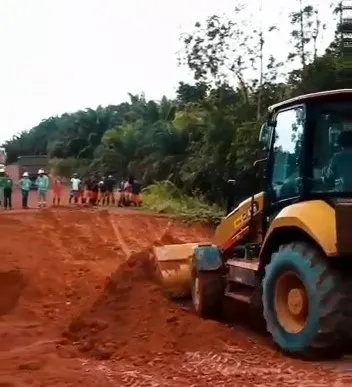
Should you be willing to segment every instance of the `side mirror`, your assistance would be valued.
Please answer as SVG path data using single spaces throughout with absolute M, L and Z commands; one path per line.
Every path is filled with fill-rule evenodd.
M 259 137 L 259 141 L 262 145 L 264 149 L 269 149 L 270 145 L 271 136 L 272 132 L 272 126 L 268 126 L 267 122 L 266 124 L 265 122 L 261 127 Z

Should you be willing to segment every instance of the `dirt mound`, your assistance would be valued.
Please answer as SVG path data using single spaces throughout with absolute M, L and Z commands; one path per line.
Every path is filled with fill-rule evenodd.
M 103 293 L 89 311 L 72 321 L 65 335 L 71 340 L 77 343 L 81 351 L 89 352 L 94 356 L 102 357 L 119 356 L 134 356 L 150 353 L 171 352 L 184 352 L 194 350 L 199 350 L 205 346 L 215 348 L 224 343 L 228 337 L 220 325 L 215 322 L 201 320 L 187 311 L 167 300 L 158 286 L 154 283 L 153 265 L 149 258 L 148 250 L 141 253 L 135 254 L 126 262 L 108 279 Z

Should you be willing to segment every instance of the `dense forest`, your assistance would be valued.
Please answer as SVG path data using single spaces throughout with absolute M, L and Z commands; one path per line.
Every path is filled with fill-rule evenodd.
M 180 82 L 175 100 L 162 97 L 160 101 L 147 100 L 143 95 L 130 95 L 130 101 L 110 106 L 84 110 L 45 119 L 29 131 L 24 131 L 5 143 L 10 163 L 16 161 L 18 156 L 32 154 L 48 154 L 61 174 L 69 174 L 75 170 L 81 173 L 93 172 L 112 173 L 122 177 L 131 172 L 146 184 L 161 180 L 170 180 L 185 193 L 197 191 L 205 193 L 209 200 L 220 199 L 224 180 L 230 177 L 235 177 L 248 167 L 258 155 L 258 131 L 265 117 L 268 106 L 283 99 L 303 93 L 339 88 L 352 87 L 352 67 L 343 47 L 339 27 L 342 11 L 341 5 L 335 8 L 336 30 L 335 40 L 328 45 L 322 55 L 317 49 L 324 26 L 315 7 L 298 2 L 297 11 L 290 14 L 288 22 L 293 26 L 290 36 L 292 44 L 288 49 L 286 63 L 280 63 L 275 56 L 275 48 L 268 46 L 267 39 L 269 35 L 282 33 L 275 26 L 265 29 L 252 25 L 248 34 L 248 21 L 243 18 L 243 9 L 237 8 L 231 16 L 213 15 L 195 25 L 194 30 L 182 35 L 183 50 L 180 54 L 180 65 L 188 66 L 194 77 L 193 85 Z M 331 23 L 335 23 L 332 10 Z M 272 50 L 272 55 L 266 55 Z

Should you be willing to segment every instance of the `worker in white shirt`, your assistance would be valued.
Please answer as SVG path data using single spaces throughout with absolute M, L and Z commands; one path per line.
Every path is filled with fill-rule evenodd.
M 81 181 L 79 178 L 77 173 L 74 173 L 73 176 L 70 181 L 71 183 L 71 188 L 69 200 L 69 204 L 73 203 L 72 202 L 72 199 L 74 199 L 74 203 L 76 204 L 78 203 L 78 199 L 80 195 Z

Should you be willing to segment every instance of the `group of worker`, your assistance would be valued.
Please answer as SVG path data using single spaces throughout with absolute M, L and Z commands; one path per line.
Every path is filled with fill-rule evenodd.
M 100 178 L 94 175 L 90 176 L 86 180 L 82 180 L 76 172 L 75 172 L 70 180 L 70 187 L 69 204 L 89 204 L 94 206 L 99 204 L 104 206 L 105 205 L 115 204 L 115 193 L 114 195 L 116 184 L 115 179 L 110 175 L 106 178 L 104 177 Z M 53 190 L 53 205 L 60 205 L 62 189 L 62 182 L 57 177 L 54 181 Z
M 34 184 L 38 190 L 38 207 L 46 206 L 47 194 L 49 187 L 49 178 L 41 168 L 38 172 L 38 175 L 34 183 L 32 181 L 29 177 L 28 173 L 24 172 L 22 177 L 19 181 L 18 184 L 21 190 L 22 196 L 22 209 L 28 209 L 28 201 L 31 189 Z M 0 168 L 0 189 L 1 191 L 0 204 L 3 204 L 4 209 L 12 209 L 13 204 L 12 201 L 12 195 L 14 187 L 14 183 L 13 180 L 9 174 L 7 174 L 5 168 Z
M 90 205 L 94 206 L 99 205 L 105 206 L 120 204 L 122 198 L 132 194 L 135 178 L 131 177 L 127 180 L 122 180 L 118 186 L 112 175 L 100 178 L 94 175 L 89 177 L 85 180 L 81 179 L 75 172 L 70 180 L 70 190 L 68 202 L 69 205 Z M 37 178 L 34 181 L 30 179 L 28 172 L 24 172 L 18 183 L 22 196 L 22 209 L 28 209 L 28 201 L 33 185 L 37 189 L 38 207 L 43 208 L 47 206 L 48 192 L 51 185 L 50 180 L 48 176 L 43 169 L 39 169 Z M 13 179 L 7 174 L 5 169 L 0 169 L 0 188 L 1 192 L 0 203 L 6 209 L 12 209 L 12 195 L 14 187 Z M 52 183 L 52 202 L 53 206 L 58 206 L 62 204 L 63 195 L 66 187 L 63 180 L 58 177 L 54 177 Z
M 70 181 L 70 192 L 68 205 L 75 204 L 96 206 L 99 205 L 103 206 L 120 205 L 125 201 L 132 202 L 136 205 L 140 205 L 140 184 L 136 182 L 132 176 L 126 180 L 124 179 L 118 184 L 112 175 L 100 177 L 96 175 L 92 175 L 85 180 L 82 180 L 77 173 L 74 173 Z M 60 205 L 62 193 L 62 182 L 59 178 L 55 178 L 53 186 L 53 205 Z

